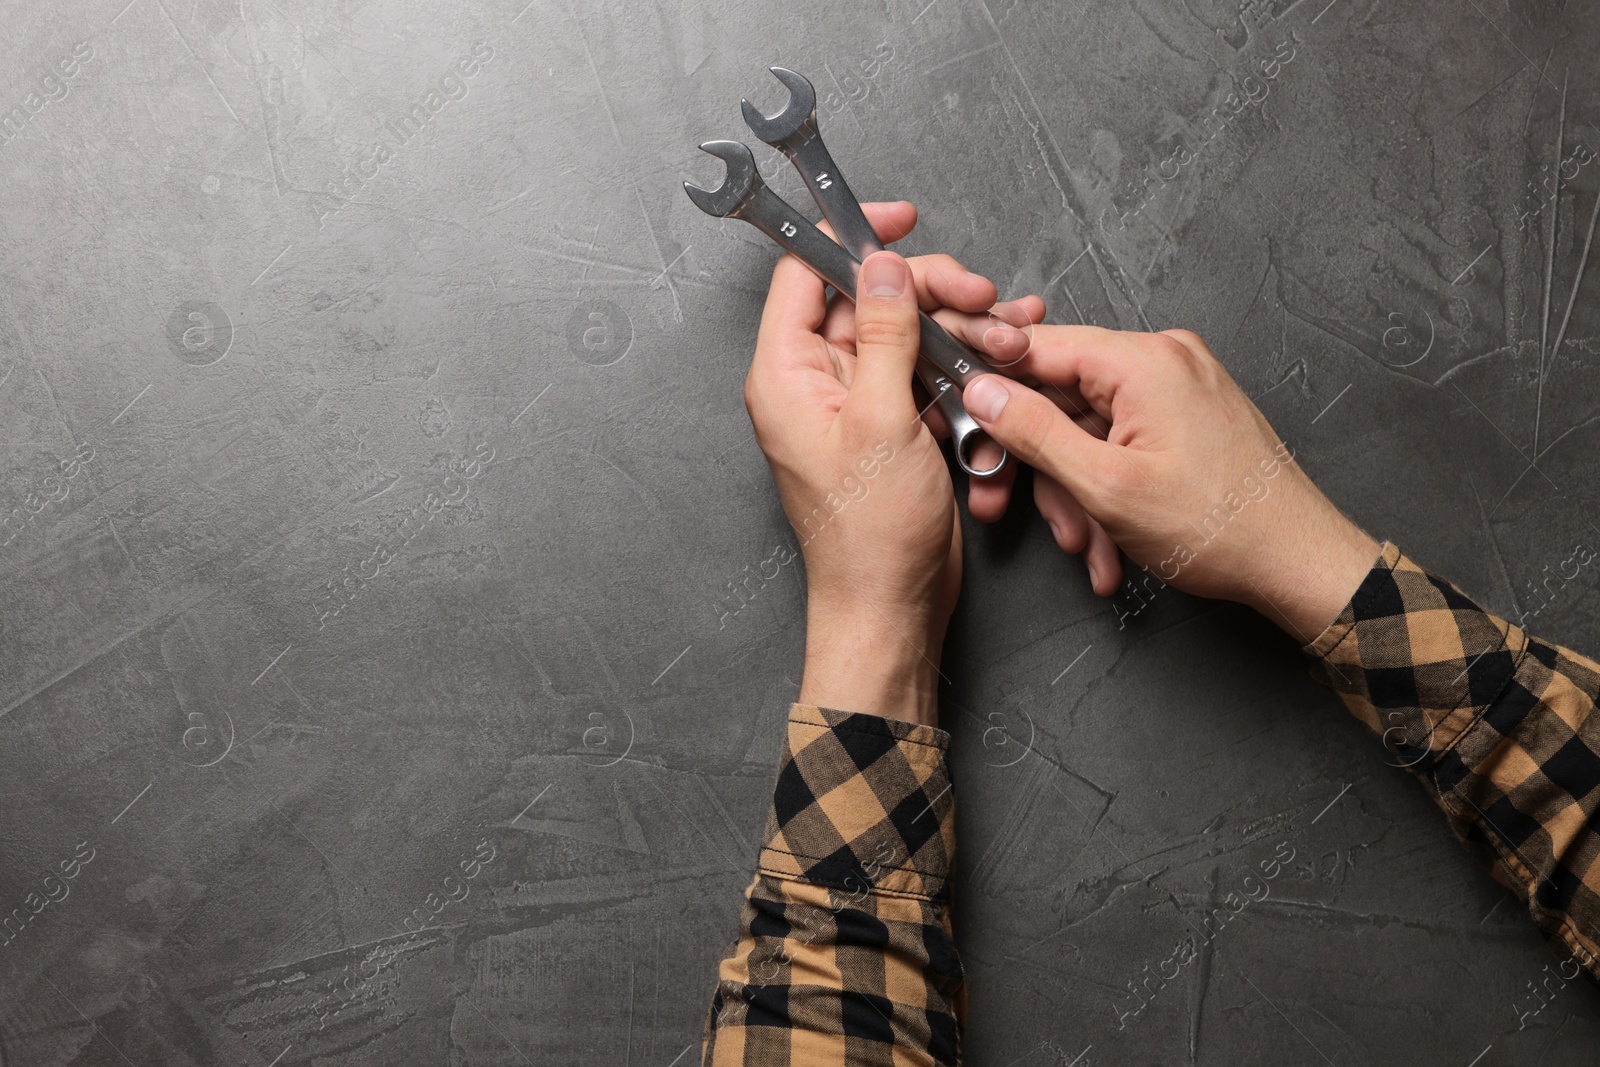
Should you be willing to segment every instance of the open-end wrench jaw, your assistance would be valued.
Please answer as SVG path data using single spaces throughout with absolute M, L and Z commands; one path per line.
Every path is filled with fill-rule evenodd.
M 740 101 L 743 115 L 751 130 L 763 141 L 775 147 L 783 147 L 780 143 L 789 140 L 809 126 L 810 132 L 815 133 L 816 94 L 810 81 L 794 71 L 780 67 L 770 67 L 770 71 L 789 89 L 789 101 L 783 109 L 771 116 L 765 116 L 747 99 Z
M 707 189 L 685 181 L 684 187 L 691 200 L 704 212 L 715 217 L 730 217 L 751 202 L 763 185 L 751 150 L 741 142 L 726 140 L 715 140 L 701 143 L 700 149 L 723 160 L 726 166 L 724 181 L 716 189 Z

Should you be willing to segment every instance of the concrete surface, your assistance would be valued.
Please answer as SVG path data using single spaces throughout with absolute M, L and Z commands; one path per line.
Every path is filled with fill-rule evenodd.
M 1596 545 L 1594 470 L 1600 334 L 1586 262 L 1600 169 L 1594 2 L 888 0 L 834 5 L 548 0 L 101 0 L 6 7 L 0 155 L 0 514 L 0 915 L 0 1061 L 10 1064 L 688 1064 L 695 1061 L 715 961 L 733 934 L 801 661 L 801 572 L 762 563 L 790 539 L 739 395 L 773 251 L 755 230 L 702 216 L 679 187 L 719 173 L 698 141 L 743 136 L 739 97 L 775 106 L 774 62 L 814 77 L 830 146 L 861 195 L 916 200 L 925 221 L 903 250 L 952 252 L 1013 295 L 1042 292 L 1056 321 L 1200 331 L 1335 499 L 1363 523 L 1547 637 L 1596 651 L 1600 570 L 1534 597 L 1577 544 Z M 1175 593 L 1103 602 L 1020 509 L 997 528 L 969 528 L 967 590 L 945 660 L 962 833 L 956 919 L 970 983 L 973 1067 L 1085 1064 L 1592 1064 L 1600 1004 L 1582 984 L 1532 998 L 1557 961 L 1515 906 L 1461 851 L 1425 797 L 1259 618 Z M 1265 861 L 1293 853 L 1270 889 L 1194 959 L 1175 951 L 1197 921 Z M 788 165 L 756 144 L 779 191 L 804 203 Z M 1143 1011 L 1125 992 L 1157 972 Z

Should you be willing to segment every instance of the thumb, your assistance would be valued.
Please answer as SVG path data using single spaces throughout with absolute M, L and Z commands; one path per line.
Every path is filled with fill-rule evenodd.
M 919 350 L 920 324 L 910 268 L 903 258 L 891 251 L 878 251 L 867 257 L 858 272 L 855 317 L 856 341 L 856 368 L 848 402 L 875 413 L 902 412 L 908 424 L 916 416 L 916 409 L 910 385 Z
M 1090 434 L 1047 399 L 1019 382 L 994 374 L 984 374 L 968 382 L 963 393 L 963 404 L 989 436 L 1019 459 L 1051 476 L 1091 510 L 1099 495 L 1094 474 L 1116 446 Z

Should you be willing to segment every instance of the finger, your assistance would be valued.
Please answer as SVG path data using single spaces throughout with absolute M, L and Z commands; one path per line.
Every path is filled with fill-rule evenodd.
M 979 314 L 966 313 L 943 307 L 931 313 L 931 317 L 956 339 L 981 353 L 997 368 L 1017 363 L 1026 353 L 1029 343 L 1028 333 L 1006 322 L 991 318 L 987 313 Z
M 910 385 L 918 351 L 919 323 L 911 272 L 905 260 L 894 252 L 875 252 L 862 263 L 857 282 L 855 379 L 845 404 L 846 412 L 855 409 L 874 418 L 903 416 L 907 424 L 916 417 Z
M 1102 440 L 1108 437 L 1110 426 L 1110 419 L 1098 412 L 1084 397 L 1079 386 L 1075 385 L 1065 388 L 1047 382 L 1029 384 L 1053 403 L 1083 429 Z
M 827 311 L 817 332 L 831 345 L 853 350 L 855 335 L 855 324 L 854 305 L 852 301 L 836 293 L 828 302 Z
M 963 396 L 965 406 L 986 432 L 1019 459 L 1048 474 L 1070 490 L 1078 501 L 1092 506 L 1098 495 L 1092 477 L 1114 455 L 1116 447 L 1088 433 L 1045 397 L 1021 384 L 996 374 L 984 374 L 967 383 Z
M 853 301 L 835 292 L 829 300 L 826 314 L 818 332 L 826 343 L 825 347 L 831 360 L 830 370 L 847 391 L 853 380 L 855 362 L 854 353 L 855 330 Z
M 793 255 L 785 254 L 776 263 L 758 331 L 757 342 L 746 380 L 746 396 L 773 396 L 776 383 L 802 372 L 813 371 L 838 377 L 838 368 L 830 364 L 825 353 L 830 349 L 814 335 L 827 313 L 824 282 Z
M 1122 583 L 1122 565 L 1118 547 L 1110 536 L 1098 522 L 1089 518 L 1089 541 L 1083 557 L 1090 579 L 1091 587 L 1097 595 L 1104 597 L 1113 595 Z
M 1019 466 L 1012 460 L 998 474 L 983 478 L 969 477 L 968 490 L 968 509 L 974 519 L 988 523 L 997 521 L 1004 516 L 1010 501 Z M 974 467 L 980 470 L 990 469 L 1000 460 L 1002 447 L 986 436 L 978 439 L 973 445 L 970 458 Z
M 1172 338 L 1155 341 L 1157 335 L 1139 334 L 1085 326 L 1039 325 L 1029 329 L 1031 339 L 1026 354 L 1009 372 L 1018 377 L 1029 377 L 1064 388 L 1077 386 L 1082 396 L 1097 410 L 1109 417 L 1112 398 L 1132 372 L 1147 368 L 1152 359 L 1170 355 L 1170 349 L 1179 346 Z
M 994 305 L 999 291 L 989 279 L 969 271 L 958 261 L 946 254 L 934 254 L 924 256 L 912 257 L 909 261 L 916 283 L 919 305 L 922 310 L 930 312 L 942 306 L 972 313 L 982 312 Z
M 887 245 L 899 240 L 910 234 L 918 222 L 918 213 L 916 207 L 908 201 L 868 202 L 860 206 L 881 242 Z
M 899 201 L 895 202 L 871 202 L 860 205 L 880 242 L 887 245 L 906 236 L 914 229 L 917 222 L 917 209 L 910 202 Z M 816 224 L 819 230 L 837 243 L 838 239 L 830 223 L 823 219 Z
M 989 309 L 989 312 L 1001 320 L 1019 328 L 1041 323 L 1046 313 L 1046 306 L 1043 300 L 1036 295 L 1029 295 L 1016 300 L 999 302 Z
M 1037 509 L 1049 527 L 1056 543 L 1063 552 L 1074 554 L 1082 552 L 1089 544 L 1090 519 L 1078 502 L 1067 489 L 1052 477 L 1037 471 L 1034 477 L 1034 498 Z
M 775 265 L 759 329 L 759 334 L 788 334 L 815 331 L 822 321 L 825 310 L 825 285 L 820 277 L 793 255 L 785 253 Z

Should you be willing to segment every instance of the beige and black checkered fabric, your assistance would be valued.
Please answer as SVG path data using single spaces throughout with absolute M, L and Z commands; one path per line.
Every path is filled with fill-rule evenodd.
M 1479 606 L 1452 584 L 1426 571 L 1385 541 L 1379 559 L 1340 616 L 1303 651 L 1316 659 L 1312 670 L 1336 690 L 1353 714 L 1384 739 L 1398 763 L 1416 774 L 1445 813 L 1455 834 L 1521 897 L 1544 933 L 1595 977 L 1600 977 L 1600 839 L 1596 832 L 1600 795 L 1600 719 L 1594 712 L 1600 689 L 1600 665 L 1570 650 L 1545 642 Z
M 962 967 L 951 936 L 947 883 L 954 849 L 954 804 L 945 756 L 950 735 L 929 726 L 794 704 L 758 870 L 745 895 L 741 936 L 725 955 L 704 1032 L 703 1064 L 721 1067 L 958 1065 L 966 999 Z M 1600 716 L 1600 664 L 1537 638 L 1483 608 L 1385 542 L 1378 560 L 1339 617 L 1304 650 L 1350 708 L 1428 788 L 1459 838 L 1524 899 L 1536 923 L 1578 964 L 1600 979 Z
M 796 704 L 791 710 L 779 775 L 756 875 L 745 895 L 741 937 L 723 958 L 704 1033 L 703 1064 L 725 1067 L 787 1067 L 791 1065 L 951 1065 L 959 1063 L 959 1028 L 965 1010 L 963 974 L 951 935 L 947 882 L 954 847 L 954 803 L 946 760 L 949 735 L 942 730 L 892 719 Z

